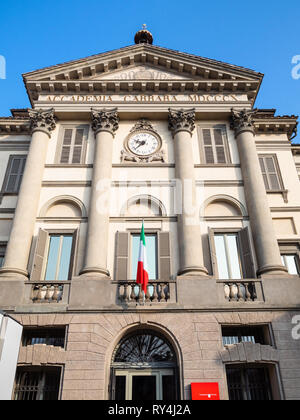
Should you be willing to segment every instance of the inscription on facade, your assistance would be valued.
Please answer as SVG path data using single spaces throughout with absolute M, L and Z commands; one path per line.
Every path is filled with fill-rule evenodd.
M 174 103 L 178 102 L 201 103 L 233 102 L 248 102 L 247 95 L 238 95 L 230 94 L 226 95 L 222 94 L 205 94 L 201 95 L 197 94 L 192 94 L 188 95 L 39 95 L 39 101 L 50 102 L 64 102 L 87 103 L 121 103 L 119 102 L 128 103 Z

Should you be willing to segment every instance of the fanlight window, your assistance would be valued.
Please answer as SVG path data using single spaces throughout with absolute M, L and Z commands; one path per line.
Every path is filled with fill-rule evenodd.
M 126 338 L 119 344 L 114 360 L 115 363 L 144 363 L 171 362 L 176 363 L 176 357 L 174 352 L 169 343 L 161 336 L 156 335 L 154 332 L 142 330 Z

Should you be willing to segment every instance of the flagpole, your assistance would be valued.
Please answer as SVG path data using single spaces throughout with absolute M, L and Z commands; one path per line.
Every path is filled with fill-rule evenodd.
M 143 306 L 145 306 L 145 293 L 143 290 Z M 142 229 L 144 229 L 144 219 L 143 217 L 142 224 Z

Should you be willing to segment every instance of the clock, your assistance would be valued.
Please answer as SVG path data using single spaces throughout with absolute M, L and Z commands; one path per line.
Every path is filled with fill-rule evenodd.
M 156 153 L 160 150 L 162 144 L 159 136 L 153 133 L 146 131 L 141 131 L 132 133 L 127 140 L 127 147 L 130 152 L 138 156 L 145 157 L 150 156 Z

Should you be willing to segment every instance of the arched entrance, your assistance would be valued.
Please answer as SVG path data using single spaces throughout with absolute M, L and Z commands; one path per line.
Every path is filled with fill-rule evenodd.
M 157 400 L 174 400 L 178 399 L 178 367 L 176 354 L 172 346 L 164 336 L 156 331 L 148 329 L 141 329 L 130 333 L 123 338 L 115 349 L 112 362 L 111 391 L 111 399 L 116 400 L 134 400 L 138 401 Z

